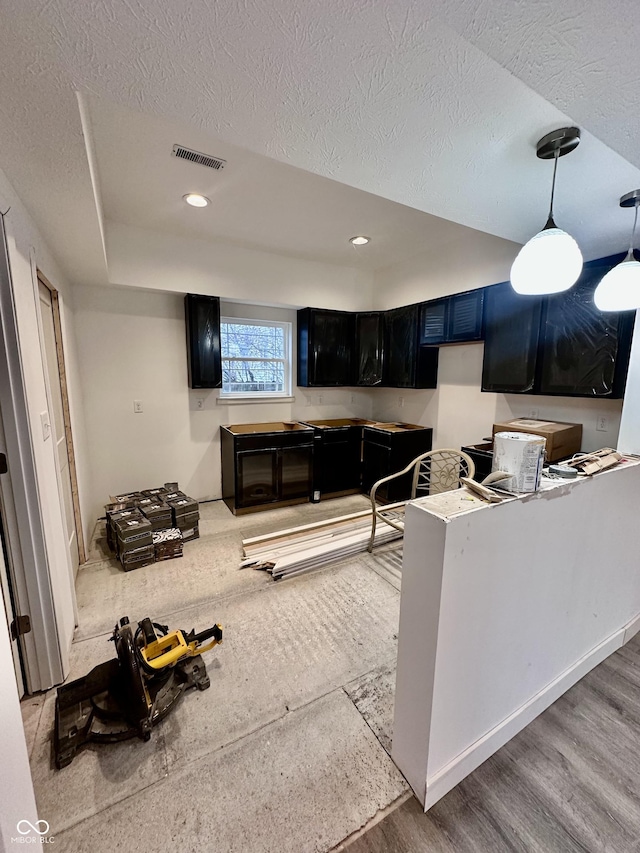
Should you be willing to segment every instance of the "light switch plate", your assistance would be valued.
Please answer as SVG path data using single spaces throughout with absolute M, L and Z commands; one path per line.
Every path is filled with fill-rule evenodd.
M 43 438 L 43 442 L 49 439 L 51 435 L 51 427 L 49 415 L 48 411 L 45 411 L 40 414 L 41 419 Z

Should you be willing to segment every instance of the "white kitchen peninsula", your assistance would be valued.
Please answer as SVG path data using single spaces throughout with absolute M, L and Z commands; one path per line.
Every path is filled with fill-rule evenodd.
M 550 489 L 491 506 L 474 500 L 451 502 L 451 494 L 419 499 L 408 506 L 406 516 L 395 712 L 392 755 L 426 810 L 588 672 L 640 630 L 640 461 L 626 459 L 619 467 L 587 479 L 554 484 Z

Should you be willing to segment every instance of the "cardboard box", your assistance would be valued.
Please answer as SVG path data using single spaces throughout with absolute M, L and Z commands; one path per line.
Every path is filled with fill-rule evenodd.
M 521 418 L 493 424 L 493 435 L 499 432 L 521 432 L 544 437 L 546 441 L 546 462 L 555 462 L 570 456 L 580 451 L 581 447 L 583 428 L 581 424 L 556 422 L 527 418 Z

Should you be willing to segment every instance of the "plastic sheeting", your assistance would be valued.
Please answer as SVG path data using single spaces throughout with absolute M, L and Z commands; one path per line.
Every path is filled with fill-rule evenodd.
M 572 394 L 599 397 L 612 395 L 614 391 L 615 372 L 619 341 L 619 313 L 602 313 L 597 309 L 593 300 L 594 289 L 604 273 L 602 268 L 596 267 L 585 271 L 578 284 L 565 293 L 548 299 L 542 333 L 543 339 L 540 386 L 539 391 L 543 394 Z

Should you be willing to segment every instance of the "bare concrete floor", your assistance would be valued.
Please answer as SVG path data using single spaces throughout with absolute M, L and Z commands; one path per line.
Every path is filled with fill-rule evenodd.
M 369 504 L 361 495 L 315 505 L 309 504 L 235 518 L 221 501 L 201 505 L 201 539 L 185 544 L 185 557 L 125 573 L 106 551 L 103 524 L 98 523 L 87 564 L 79 571 L 77 586 L 80 622 L 73 647 L 71 681 L 115 654 L 109 636 L 117 619 L 127 614 L 133 623 L 148 615 L 173 627 L 204 629 L 217 620 L 225 626 L 224 643 L 204 656 L 212 682 L 209 691 L 187 693 L 179 707 L 155 729 L 151 741 L 88 748 L 59 773 L 53 768 L 52 749 L 55 691 L 24 701 L 23 714 L 40 817 L 49 821 L 59 851 L 172 851 L 260 852 L 296 853 L 330 850 L 407 792 L 407 784 L 387 755 L 390 741 L 399 603 L 398 544 L 376 556 L 364 555 L 299 578 L 275 582 L 265 573 L 238 569 L 242 538 L 364 508 Z

